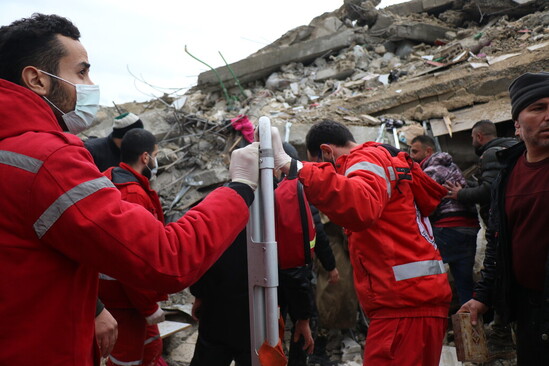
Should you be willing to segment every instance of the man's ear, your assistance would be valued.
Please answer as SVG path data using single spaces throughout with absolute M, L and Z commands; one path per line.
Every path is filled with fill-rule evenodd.
M 515 136 L 520 136 L 520 125 L 518 121 L 519 120 L 515 120 L 514 122 L 515 132 Z
M 147 165 L 150 158 L 148 153 L 147 152 L 143 152 L 139 157 L 139 160 L 142 164 Z
M 44 96 L 48 94 L 50 90 L 51 86 L 51 77 L 39 71 L 36 67 L 32 66 L 27 66 L 22 70 L 21 77 L 23 86 L 29 89 L 40 96 Z
M 328 155 L 333 153 L 332 148 L 327 144 L 320 144 L 321 154 L 322 152 Z

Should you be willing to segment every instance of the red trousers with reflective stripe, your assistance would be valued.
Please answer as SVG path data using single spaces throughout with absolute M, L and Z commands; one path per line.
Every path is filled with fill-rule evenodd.
M 380 318 L 371 320 L 366 340 L 363 366 L 438 366 L 441 354 L 443 341 L 447 328 L 448 318 L 424 317 L 408 318 Z
M 162 353 L 162 341 L 160 337 L 157 325 L 148 326 L 143 316 L 136 309 L 109 309 L 109 310 L 118 323 L 118 338 L 109 358 L 108 357 L 107 366 L 118 366 L 141 361 L 143 366 L 155 366 Z

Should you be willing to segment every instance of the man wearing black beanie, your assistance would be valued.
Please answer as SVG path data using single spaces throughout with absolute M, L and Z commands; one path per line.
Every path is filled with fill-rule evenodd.
M 512 116 L 517 133 L 522 142 L 498 153 L 498 158 L 505 165 L 493 186 L 490 225 L 494 232 L 488 239 L 482 279 L 476 286 L 474 298 L 462 306 L 459 312 L 471 312 L 472 323 L 476 323 L 477 317 L 493 306 L 505 322 L 516 321 L 517 329 L 517 365 L 549 365 L 549 236 L 547 232 L 549 197 L 549 72 L 523 74 L 512 82 L 509 88 L 512 110 Z

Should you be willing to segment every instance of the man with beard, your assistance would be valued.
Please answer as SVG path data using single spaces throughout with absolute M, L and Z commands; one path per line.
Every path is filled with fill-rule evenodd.
M 100 273 L 99 294 L 107 309 L 111 312 L 118 323 L 118 338 L 107 362 L 107 366 L 138 364 L 145 366 L 155 366 L 161 356 L 162 350 L 162 343 L 157 324 L 164 320 L 164 314 L 156 302 L 168 299 L 166 295 L 153 291 L 148 291 L 125 285 L 115 279 Z M 164 217 L 160 200 L 156 191 L 150 187 L 149 180 L 154 177 L 158 166 L 157 162 L 158 146 L 153 134 L 145 130 L 138 128 L 126 133 L 121 143 L 121 162 L 118 167 L 110 167 L 104 173 L 120 191 L 123 200 L 143 206 L 164 225 Z
M 473 204 L 466 205 L 445 197 L 430 217 L 433 228 L 434 237 L 444 262 L 449 264 L 453 276 L 460 306 L 473 297 L 473 267 L 475 258 L 477 234 L 479 227 L 476 208 Z M 466 182 L 460 169 L 453 161 L 452 156 L 444 152 L 435 152 L 435 142 L 430 136 L 420 135 L 411 140 L 410 155 L 414 161 L 418 162 L 426 174 L 432 178 L 441 185 L 448 181 L 458 183 L 465 186 Z
M 516 144 L 517 140 L 513 138 L 497 137 L 497 132 L 494 122 L 487 120 L 482 120 L 477 122 L 473 125 L 471 134 L 472 138 L 472 143 L 476 154 L 480 157 L 479 166 L 479 170 L 478 185 L 474 187 L 465 187 L 458 182 L 447 181 L 444 186 L 449 189 L 449 198 L 456 200 L 464 204 L 480 204 L 480 214 L 484 224 L 488 224 L 488 219 L 490 203 L 490 188 L 501 167 L 496 157 L 496 152 L 500 150 Z
M 493 306 L 504 322 L 517 321 L 517 365 L 549 365 L 549 237 L 547 233 L 547 209 L 549 202 L 549 72 L 523 74 L 512 82 L 509 89 L 514 125 L 522 142 L 496 154 L 503 167 L 494 183 L 492 204 L 490 210 L 490 225 L 494 230 L 493 235 L 489 235 L 481 281 L 476 285 L 474 298 L 462 306 L 460 312 L 471 312 L 472 323 L 476 323 L 477 317 Z
M 258 178 L 258 151 L 257 143 L 233 152 L 230 169 L 231 183 L 216 190 L 176 222 L 165 226 L 143 207 L 123 201 L 119 191 L 95 166 L 92 157 L 75 134 L 89 127 L 98 108 L 99 90 L 90 79 L 87 52 L 79 41 L 80 33 L 70 21 L 57 15 L 36 14 L 0 28 L 0 177 L 0 208 L 0 261 L 3 271 L 0 287 L 0 312 L 3 318 L 0 340 L 0 364 L 88 366 L 99 363 L 98 349 L 94 342 L 94 323 L 99 271 L 129 285 L 166 293 L 177 292 L 193 283 L 207 270 L 245 227 Z

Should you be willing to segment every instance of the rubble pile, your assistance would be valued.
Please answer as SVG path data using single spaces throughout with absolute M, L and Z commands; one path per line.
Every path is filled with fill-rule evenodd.
M 226 165 L 237 136 L 227 121 L 238 115 L 247 115 L 253 122 L 262 116 L 270 117 L 274 125 L 281 127 L 291 124 L 290 141 L 303 151 L 304 136 L 310 124 L 325 118 L 339 120 L 363 130 L 357 133 L 365 139 L 376 139 L 380 134 L 381 118 L 405 122 L 397 128 L 396 140 L 390 132 L 380 136 L 386 142 L 404 144 L 427 127 L 437 135 L 464 130 L 463 119 L 475 119 L 469 115 L 479 108 L 495 122 L 508 119 L 506 88 L 512 78 L 523 72 L 549 69 L 549 4 L 544 0 L 414 0 L 379 10 L 375 8 L 380 0 L 345 0 L 341 8 L 313 19 L 309 25 L 293 29 L 271 44 L 245 59 L 230 65 L 200 74 L 197 85 L 177 100 L 167 96 L 144 105 L 130 104 L 120 107 L 140 115 L 146 127 L 154 132 L 160 143 L 160 174 L 155 184 L 159 189 L 165 208 L 180 215 L 228 177 Z M 117 112 L 107 107 L 97 119 L 104 121 L 85 134 L 102 136 L 109 133 L 110 120 Z M 181 190 L 187 190 L 177 203 L 173 201 Z M 193 176 L 202 171 L 208 171 L 208 177 Z
M 339 9 L 316 17 L 310 24 L 293 29 L 268 46 L 240 61 L 199 75 L 197 85 L 180 98 L 165 96 L 149 103 L 128 103 L 118 107 L 139 115 L 147 128 L 156 135 L 159 142 L 159 174 L 152 186 L 159 191 L 169 221 L 175 220 L 212 190 L 228 180 L 228 163 L 231 151 L 244 143 L 242 136 L 232 128 L 230 120 L 243 114 L 256 121 L 262 116 L 269 116 L 274 125 L 287 130 L 291 142 L 303 153 L 304 137 L 310 125 L 322 119 L 331 119 L 346 122 L 359 141 L 377 139 L 387 143 L 404 146 L 414 137 L 428 129 L 436 136 L 452 135 L 470 128 L 471 124 L 481 119 L 491 119 L 495 123 L 510 120 L 507 88 L 511 80 L 523 72 L 549 70 L 549 3 L 545 0 L 414 0 L 382 9 L 375 9 L 380 0 L 345 0 Z M 98 118 L 100 123 L 82 136 L 103 136 L 109 133 L 113 117 L 119 113 L 112 108 L 103 108 Z M 187 365 L 191 358 L 179 355 L 167 360 L 173 365 Z M 341 354 L 333 353 L 335 361 L 341 361 Z M 188 342 L 185 334 L 180 342 Z

